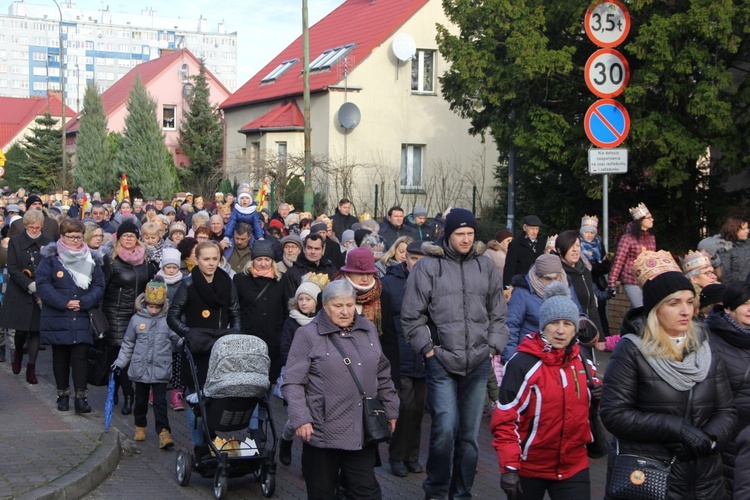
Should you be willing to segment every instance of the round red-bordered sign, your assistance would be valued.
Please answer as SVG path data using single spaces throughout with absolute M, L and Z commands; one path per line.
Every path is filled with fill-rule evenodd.
M 619 0 L 603 0 L 596 3 L 589 8 L 586 13 L 584 22 L 585 30 L 590 40 L 595 44 L 601 47 L 608 48 L 616 47 L 622 43 L 628 35 L 631 23 L 629 13 L 626 7 Z
M 590 106 L 586 113 L 584 120 L 584 128 L 587 136 L 592 143 L 597 146 L 603 148 L 613 148 L 618 146 L 626 139 L 629 132 L 630 124 L 630 120 L 629 115 L 625 107 L 620 103 L 611 99 L 600 99 Z
M 620 95 L 629 82 L 630 74 L 629 64 L 623 55 L 618 51 L 614 49 L 599 49 L 590 56 L 586 64 L 584 73 L 586 85 L 597 96 L 603 98 L 611 98 Z

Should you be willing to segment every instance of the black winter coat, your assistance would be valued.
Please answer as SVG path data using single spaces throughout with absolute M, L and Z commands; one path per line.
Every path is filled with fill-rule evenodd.
M 726 370 L 738 415 L 738 431 L 750 425 L 750 335 L 739 331 L 736 327 L 729 322 L 722 306 L 715 306 L 707 317 L 706 324 L 710 331 L 709 339 L 713 356 L 722 362 Z M 737 444 L 732 440 L 722 452 L 722 456 L 729 488 L 731 489 L 735 473 L 734 469 L 737 452 Z
M 688 391 L 679 391 L 673 388 L 656 373 L 634 343 L 625 338 L 616 346 L 605 373 L 600 415 L 605 426 L 619 441 L 621 453 L 638 455 L 670 461 L 681 442 L 680 430 L 688 405 Z M 726 373 L 721 362 L 714 356 L 706 379 L 694 386 L 692 409 L 690 415 L 691 423 L 716 439 L 720 449 L 725 447 L 735 434 L 736 412 Z M 726 495 L 721 456 L 718 452 L 692 461 L 675 460 L 671 470 L 668 498 L 673 500 L 698 499 L 723 499 Z M 612 469 L 615 453 L 613 446 L 609 456 L 608 479 Z
M 146 261 L 136 266 L 127 263 L 118 257 L 112 259 L 111 255 L 104 255 L 105 292 L 102 304 L 102 311 L 107 319 L 109 325 L 109 329 L 105 337 L 105 343 L 110 346 L 120 347 L 130 320 L 136 311 L 136 298 L 144 292 L 149 279 L 148 265 Z
M 357 218 L 351 214 L 347 215 L 342 214 L 337 207 L 334 214 L 332 218 L 333 228 L 334 233 L 340 242 L 344 231 L 351 228 L 354 224 L 358 222 Z
M 579 303 L 588 317 L 595 325 L 601 336 L 606 334 L 603 330 L 599 315 L 595 289 L 593 284 L 591 271 L 585 265 L 581 259 L 575 267 L 570 265 L 561 259 L 563 268 L 567 276 L 568 282 L 573 285 L 574 290 Z
M 414 237 L 414 236 L 410 228 L 405 224 L 400 227 L 393 226 L 387 219 L 380 225 L 380 229 L 378 235 L 386 242 L 386 251 L 391 248 L 391 247 L 398 238 L 405 236 Z
M 421 226 L 417 226 L 413 219 L 413 215 L 409 214 L 405 219 L 404 225 L 411 233 L 412 238 L 417 241 L 435 241 L 435 235 L 434 228 L 432 227 L 426 222 Z
M 242 331 L 260 338 L 266 343 L 271 363 L 269 378 L 274 384 L 278 377 L 281 369 L 280 342 L 282 327 L 284 323 L 285 309 L 283 302 L 283 284 L 280 280 L 262 277 L 255 278 L 251 275 L 237 274 L 232 278 L 237 292 L 240 308 L 240 322 Z M 266 285 L 268 286 L 262 296 L 258 298 Z
M 399 376 L 404 377 L 424 379 L 426 377 L 423 356 L 415 352 L 404 338 L 401 320 L 401 308 L 404 297 L 406 282 L 409 274 L 405 263 L 387 267 L 386 274 L 382 279 L 381 307 L 382 311 L 382 327 L 385 335 L 396 337 L 398 341 L 399 363 Z M 400 381 L 393 377 L 396 388 L 400 390 Z
M 36 278 L 38 295 L 42 300 L 44 306 L 41 312 L 40 329 L 43 342 L 52 345 L 92 344 L 93 340 L 90 332 L 88 311 L 98 306 L 104 294 L 104 275 L 102 269 L 103 260 L 98 252 L 91 252 L 95 265 L 92 270 L 91 281 L 87 289 L 83 289 L 77 286 L 72 276 L 63 266 L 58 256 L 56 244 L 49 244 L 42 251 L 44 257 L 39 266 Z M 80 311 L 73 311 L 67 308 L 69 300 L 80 300 Z
M 750 425 L 740 433 L 737 439 L 738 454 L 737 455 L 736 478 L 734 485 L 734 500 L 742 500 L 750 498 Z
M 297 258 L 292 267 L 285 272 L 281 282 L 284 283 L 284 303 L 287 304 L 290 299 L 295 297 L 296 290 L 302 282 L 303 277 L 311 272 L 326 274 L 331 281 L 338 269 L 329 261 L 323 257 L 318 264 L 313 263 L 308 260 L 302 252 Z
M 37 269 L 42 259 L 40 252 L 43 246 L 53 241 L 43 234 L 33 240 L 24 229 L 21 233 L 11 237 L 9 242 L 7 266 L 9 278 L 7 284 L 7 289 L 2 301 L 2 310 L 0 314 L 0 327 L 17 330 L 39 332 L 40 308 L 36 305 L 35 298 L 28 290 L 29 285 L 34 282 Z
M 506 287 L 510 285 L 514 276 L 519 275 L 526 275 L 539 256 L 543 254 L 545 243 L 538 237 L 536 243 L 532 244 L 531 240 L 522 231 L 521 235 L 513 239 L 508 247 L 503 275 L 503 286 Z

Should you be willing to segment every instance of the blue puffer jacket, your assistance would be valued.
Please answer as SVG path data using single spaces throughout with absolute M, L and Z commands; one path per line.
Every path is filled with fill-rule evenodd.
M 400 372 L 400 377 L 419 378 L 426 378 L 425 369 L 422 355 L 415 353 L 404 337 L 401 321 L 401 308 L 404 296 L 406 284 L 409 272 L 406 268 L 406 263 L 396 264 L 386 269 L 386 274 L 382 279 L 382 285 L 381 304 L 383 316 L 382 324 L 384 332 L 392 330 L 398 339 Z M 399 381 L 394 380 L 394 384 L 399 388 Z
M 515 353 L 520 342 L 527 334 L 541 330 L 540 329 L 538 312 L 544 300 L 533 290 L 527 275 L 522 278 L 518 277 L 512 282 L 514 288 L 508 306 L 507 326 L 510 332 L 510 338 L 502 353 L 501 360 L 505 365 Z M 571 298 L 578 308 L 581 316 L 586 316 L 581 307 L 572 285 L 569 285 Z
M 95 262 L 89 287 L 85 290 L 78 287 L 69 272 L 65 270 L 57 254 L 56 244 L 52 243 L 44 247 L 41 252 L 43 258 L 38 267 L 35 277 L 38 295 L 42 300 L 43 306 L 40 319 L 40 332 L 44 343 L 54 345 L 92 344 L 92 336 L 89 330 L 88 310 L 97 307 L 104 294 L 104 279 L 101 256 L 95 252 L 91 254 Z M 70 300 L 80 300 L 81 307 L 78 312 L 66 308 Z

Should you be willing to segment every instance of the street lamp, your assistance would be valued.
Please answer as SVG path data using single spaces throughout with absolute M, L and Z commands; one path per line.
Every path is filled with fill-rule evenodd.
M 79 65 L 77 62 L 75 65 L 77 82 L 76 89 L 76 109 L 77 113 L 80 113 L 80 101 L 81 97 L 80 92 L 80 72 Z
M 67 164 L 66 141 L 66 135 L 65 131 L 66 115 L 65 82 L 64 47 L 63 32 L 63 18 L 60 6 L 57 0 L 53 0 L 58 10 L 60 16 L 59 33 L 60 59 L 60 76 L 62 101 L 61 120 L 62 144 L 62 182 L 63 188 L 67 186 Z

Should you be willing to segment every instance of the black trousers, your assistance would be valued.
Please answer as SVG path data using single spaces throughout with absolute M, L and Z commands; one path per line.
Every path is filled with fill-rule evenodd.
M 419 378 L 401 377 L 401 388 L 399 392 L 400 403 L 398 420 L 389 447 L 389 459 L 397 462 L 410 461 L 418 461 L 421 441 L 421 426 L 424 412 L 426 393 L 426 378 Z
M 76 344 L 72 345 L 52 345 L 53 372 L 58 390 L 64 390 L 69 388 L 69 381 L 72 368 L 72 376 L 74 389 L 78 391 L 86 390 L 87 386 L 87 360 L 90 347 L 88 344 Z
M 153 390 L 153 406 L 155 422 L 155 429 L 157 434 L 166 429 L 171 432 L 168 419 L 167 400 L 167 383 L 159 383 L 151 384 L 135 382 L 135 400 L 133 410 L 135 425 L 139 427 L 147 427 L 147 419 L 149 392 Z
M 590 484 L 589 469 L 585 469 L 568 479 L 560 481 L 534 478 L 520 477 L 523 492 L 518 495 L 518 500 L 544 500 L 545 492 L 549 493 L 551 500 L 590 500 Z
M 368 446 L 360 450 L 353 451 L 336 449 L 318 448 L 303 442 L 302 465 L 309 500 L 333 500 L 340 470 L 346 475 L 347 487 L 351 496 L 359 500 L 378 500 L 382 498 L 380 486 L 376 479 L 374 470 L 376 458 L 377 445 Z

